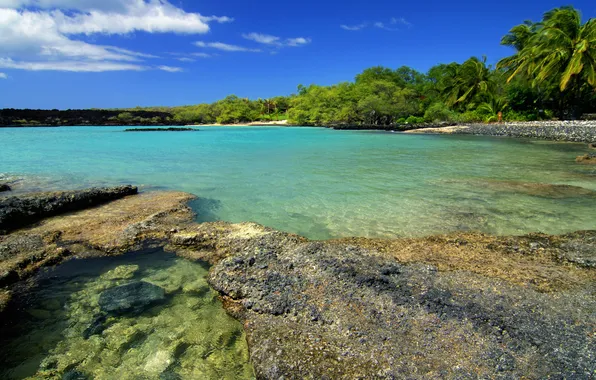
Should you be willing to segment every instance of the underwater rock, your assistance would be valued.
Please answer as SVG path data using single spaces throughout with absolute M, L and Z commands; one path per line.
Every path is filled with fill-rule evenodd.
M 56 192 L 32 194 L 5 198 L 0 200 L 0 230 L 13 230 L 35 222 L 47 217 L 89 208 L 114 200 L 138 193 L 138 188 L 131 186 L 120 186 L 122 187 L 104 188 L 95 188 L 77 191 Z
M 113 280 L 128 279 L 132 278 L 138 269 L 139 269 L 139 265 L 121 265 L 107 272 L 100 276 L 100 279 L 105 280 Z
M 72 370 L 65 372 L 62 377 L 62 380 L 88 380 L 89 378 L 88 376 L 81 372 L 76 370 Z
M 11 191 L 11 187 L 8 184 L 0 183 L 0 192 L 4 192 Z
M 165 289 L 143 281 L 139 281 L 128 284 L 111 288 L 101 293 L 99 300 L 99 305 L 102 311 L 110 315 L 123 315 L 125 314 L 138 315 L 150 307 L 165 300 Z
M 587 155 L 579 156 L 576 158 L 576 162 L 582 164 L 596 164 L 596 154 L 585 154 Z
M 83 333 L 84 339 L 89 339 L 91 336 L 100 334 L 109 326 L 106 326 L 107 316 L 102 314 L 95 317 L 87 329 Z

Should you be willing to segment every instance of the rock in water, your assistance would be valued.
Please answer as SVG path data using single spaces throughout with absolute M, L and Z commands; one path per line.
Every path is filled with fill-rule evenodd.
M 140 281 L 108 289 L 101 294 L 99 300 L 99 304 L 101 311 L 111 315 L 118 315 L 129 314 L 136 315 L 140 314 L 148 308 L 165 300 L 165 289 L 143 281 Z
M 11 191 L 11 187 L 10 186 L 6 184 L 0 183 L 0 192 L 4 192 Z
M 101 334 L 107 327 L 106 323 L 107 319 L 106 315 L 102 314 L 96 316 L 91 323 L 87 329 L 83 332 L 84 339 L 89 339 L 91 336 Z
M 88 376 L 81 372 L 75 370 L 71 370 L 67 372 L 62 376 L 62 380 L 88 380 L 89 378 Z

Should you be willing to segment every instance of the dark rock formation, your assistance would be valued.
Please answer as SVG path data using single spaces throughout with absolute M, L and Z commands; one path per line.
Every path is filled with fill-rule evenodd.
M 99 305 L 102 312 L 111 315 L 138 315 L 152 306 L 165 300 L 165 290 L 158 286 L 143 281 L 139 281 L 128 284 L 108 289 L 101 294 L 99 300 Z
M 245 249 L 243 254 L 226 259 L 212 269 L 209 282 L 223 295 L 225 307 L 244 323 L 251 348 L 251 356 L 258 378 L 448 378 L 590 378 L 594 369 L 594 347 L 592 325 L 596 320 L 591 312 L 594 300 L 590 290 L 558 296 L 540 293 L 532 289 L 462 271 L 440 272 L 433 266 L 421 264 L 405 264 L 375 256 L 373 252 L 355 246 L 312 242 L 281 248 L 262 239 Z
M 130 195 L 138 194 L 138 188 L 130 186 L 121 186 L 123 187 L 105 188 L 94 188 L 85 190 L 60 192 L 31 194 L 20 196 L 4 198 L 0 199 L 0 231 L 4 230 L 8 231 L 16 229 L 35 222 L 47 217 L 84 209 L 92 207 Z
M 195 131 L 199 131 L 198 129 L 190 128 L 176 128 L 172 127 L 170 128 L 139 128 L 127 129 L 123 131 L 126 132 L 182 132 Z
M 8 184 L 0 183 L 0 192 L 4 192 L 11 191 L 11 187 Z

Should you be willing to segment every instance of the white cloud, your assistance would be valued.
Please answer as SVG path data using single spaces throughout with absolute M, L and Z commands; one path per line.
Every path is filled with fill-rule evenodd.
M 174 73 L 185 71 L 183 69 L 178 67 L 174 67 L 162 65 L 163 66 L 158 66 L 158 69 L 164 71 Z
M 361 23 L 363 24 L 354 25 L 352 26 L 343 24 L 339 26 L 341 27 L 341 28 L 348 31 L 358 31 L 363 29 L 367 27 L 367 24 L 365 23 Z
M 0 79 L 8 79 L 8 78 L 7 74 L 0 72 Z
M 402 17 L 400 18 L 395 18 L 395 17 L 391 19 L 391 24 L 394 25 L 402 25 L 410 27 L 412 24 Z
M 156 33 L 201 34 L 208 32 L 210 22 L 232 22 L 230 17 L 204 16 L 198 13 L 189 13 L 163 0 L 0 0 L 0 58 L 13 60 L 23 63 L 25 67 L 39 67 L 45 71 L 55 67 L 60 71 L 65 67 L 72 71 L 97 71 L 103 67 L 108 71 L 118 68 L 135 70 L 142 66 L 138 64 L 121 65 L 120 62 L 140 62 L 146 59 L 160 58 L 154 55 L 113 46 L 100 45 L 80 40 L 80 35 L 104 34 L 108 35 L 138 32 Z M 81 61 L 77 67 L 72 67 L 73 61 Z M 106 63 L 98 66 L 94 63 Z
M 286 45 L 289 46 L 295 47 L 305 45 L 311 43 L 311 39 L 309 38 L 297 37 L 299 38 L 291 38 L 286 40 Z
M 381 29 L 389 31 L 396 31 L 400 30 L 394 26 L 405 26 L 410 27 L 413 25 L 403 17 L 399 18 L 394 17 L 390 19 L 389 24 L 395 27 L 388 26 L 385 22 L 376 22 L 372 23 L 372 26 Z M 348 31 L 358 31 L 366 28 L 370 25 L 367 23 L 363 23 L 356 25 L 348 25 L 344 24 L 340 25 L 341 28 Z
M 242 37 L 246 39 L 254 41 L 258 43 L 272 45 L 280 45 L 280 37 L 257 33 L 251 33 L 247 34 L 243 34 Z
M 231 52 L 261 52 L 261 49 L 253 49 L 235 45 L 228 44 L 220 42 L 215 42 L 207 43 L 202 41 L 198 41 L 194 43 L 197 47 L 207 48 L 211 48 L 224 51 Z
M 181 62 L 185 62 L 189 63 L 191 62 L 195 62 L 196 60 L 191 58 L 185 57 L 179 57 L 181 58 L 177 58 L 175 59 Z
M 383 29 L 389 31 L 397 31 L 400 29 L 394 28 L 392 28 L 387 26 L 382 22 L 375 22 L 374 25 L 377 28 Z
M 32 71 L 58 71 L 81 72 L 93 72 L 116 71 L 125 71 L 129 70 L 136 71 L 148 70 L 148 67 L 134 64 L 113 62 L 94 62 L 72 61 L 59 61 L 37 62 L 15 61 L 9 58 L 0 58 L 0 68 L 11 69 L 16 69 Z
M 213 55 L 206 53 L 199 52 L 197 53 L 192 53 L 191 55 L 196 57 L 203 58 L 211 58 Z
M 293 38 L 289 38 L 284 40 L 280 37 L 265 34 L 257 33 L 250 33 L 248 34 L 243 34 L 242 37 L 246 39 L 254 41 L 258 43 L 279 47 L 288 46 L 295 47 L 304 45 L 310 43 L 312 39 L 303 37 Z

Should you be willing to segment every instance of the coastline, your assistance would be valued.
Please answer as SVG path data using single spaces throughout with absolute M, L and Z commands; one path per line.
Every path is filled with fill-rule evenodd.
M 539 378 L 556 373 L 562 377 L 590 375 L 591 327 L 596 320 L 592 312 L 595 301 L 591 295 L 596 283 L 596 231 L 586 231 L 557 236 L 539 234 L 499 237 L 475 233 L 460 233 L 422 238 L 384 240 L 361 238 L 315 241 L 250 223 L 233 224 L 221 222 L 196 224 L 188 203 L 194 196 L 177 192 L 153 192 L 127 196 L 97 207 L 47 218 L 39 223 L 0 236 L 0 251 L 2 255 L 2 305 L 6 305 L 13 291 L 26 289 L 25 284 L 40 268 L 59 264 L 74 257 L 114 256 L 149 247 L 161 247 L 191 261 L 201 261 L 210 263 L 209 284 L 218 292 L 226 311 L 243 323 L 257 379 L 362 376 L 398 377 L 403 374 L 413 378 L 471 375 Z M 71 371 L 74 364 L 63 364 Z
M 584 143 L 590 144 L 596 142 L 596 121 L 545 121 L 543 122 L 525 122 L 494 124 L 468 124 L 446 127 L 417 129 L 404 132 L 414 134 L 459 134 L 485 136 L 523 138 L 530 138 L 554 141 L 560 141 Z

